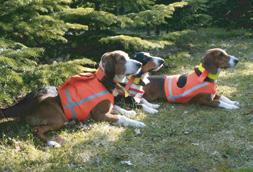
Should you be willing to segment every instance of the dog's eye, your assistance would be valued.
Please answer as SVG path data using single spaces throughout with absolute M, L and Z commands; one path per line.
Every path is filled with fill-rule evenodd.
M 144 58 L 142 62 L 143 66 L 144 65 L 151 61 L 153 59 L 149 58 Z

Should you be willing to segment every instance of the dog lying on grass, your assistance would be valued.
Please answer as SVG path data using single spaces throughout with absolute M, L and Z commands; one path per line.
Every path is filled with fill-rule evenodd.
M 151 76 L 149 77 L 150 83 L 144 86 L 144 98 L 149 101 L 153 101 L 158 99 L 162 99 L 166 100 L 170 103 L 198 103 L 204 105 L 215 107 L 219 107 L 227 109 L 238 109 L 240 104 L 236 101 L 233 101 L 226 97 L 222 95 L 217 95 L 216 92 L 217 81 L 219 74 L 222 69 L 233 68 L 239 62 L 237 58 L 233 56 L 227 54 L 227 52 L 222 49 L 218 48 L 214 48 L 207 51 L 202 59 L 202 63 L 195 67 L 193 71 L 187 74 L 167 76 L 168 75 Z
M 43 88 L 29 94 L 16 104 L 7 108 L 0 110 L 0 118 L 14 118 L 19 117 L 30 125 L 34 127 L 35 131 L 39 138 L 46 142 L 49 146 L 60 147 L 61 145 L 55 141 L 49 139 L 46 135 L 46 133 L 53 130 L 57 130 L 63 127 L 65 123 L 71 120 L 85 121 L 90 117 L 96 121 L 106 121 L 124 126 L 140 127 L 144 127 L 145 123 L 130 119 L 124 116 L 112 114 L 111 110 L 114 103 L 114 92 L 117 91 L 116 86 L 125 79 L 127 75 L 133 75 L 139 72 L 141 69 L 142 64 L 135 60 L 129 58 L 128 54 L 122 51 L 114 51 L 106 53 L 102 56 L 98 70 L 94 73 L 83 73 L 71 77 L 65 82 L 57 88 L 53 86 Z
M 159 105 L 150 103 L 146 100 L 143 97 L 144 92 L 143 87 L 144 86 L 150 82 L 148 78 L 149 74 L 149 72 L 153 71 L 157 71 L 161 68 L 162 68 L 164 64 L 164 60 L 162 58 L 153 56 L 146 52 L 139 52 L 134 55 L 133 59 L 138 61 L 142 63 L 142 68 L 140 72 L 138 74 L 129 76 L 127 80 L 122 84 L 125 88 L 126 93 L 116 96 L 115 100 L 115 104 L 113 110 L 120 113 L 121 114 L 130 117 L 136 116 L 136 112 L 132 110 L 128 111 L 119 106 L 121 106 L 125 104 L 130 105 L 130 107 L 139 106 L 141 106 L 145 112 L 153 114 L 158 112 L 157 108 L 159 108 Z M 124 94 L 129 94 L 129 96 L 127 95 L 127 98 Z

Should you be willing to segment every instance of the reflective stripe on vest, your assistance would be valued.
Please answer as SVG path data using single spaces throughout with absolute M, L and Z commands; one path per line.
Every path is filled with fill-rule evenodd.
M 170 100 L 174 102 L 178 99 L 184 97 L 193 92 L 208 85 L 208 82 L 204 82 L 191 88 L 180 94 L 175 96 L 173 96 L 172 83 L 172 79 L 174 79 L 169 77 L 168 80 L 168 85 L 169 95 L 166 97 Z
M 74 108 L 75 108 L 75 107 L 87 102 L 88 101 L 89 101 L 98 97 L 104 96 L 106 94 L 110 94 L 110 92 L 106 90 L 104 90 L 100 92 L 89 96 L 78 101 L 74 102 L 72 99 L 69 91 L 68 88 L 65 91 L 65 93 L 67 97 L 68 104 L 64 106 L 64 108 L 69 109 L 70 109 L 72 118 L 73 120 L 77 120 L 77 115 Z

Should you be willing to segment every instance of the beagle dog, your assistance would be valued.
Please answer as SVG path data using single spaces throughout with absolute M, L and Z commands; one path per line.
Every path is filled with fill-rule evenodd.
M 180 75 L 166 76 L 149 76 L 150 83 L 144 86 L 144 90 L 145 92 L 144 96 L 147 100 L 152 101 L 158 99 L 162 99 L 166 100 L 170 103 L 184 103 L 193 102 L 214 107 L 219 107 L 227 109 L 239 109 L 239 102 L 235 101 L 232 101 L 228 98 L 222 95 L 220 96 L 216 94 L 217 81 L 219 74 L 222 69 L 233 68 L 239 62 L 237 58 L 233 56 L 227 54 L 227 52 L 222 49 L 218 48 L 208 50 L 202 59 L 202 63 L 195 67 L 193 71 L 187 74 Z
M 125 87 L 125 89 L 126 93 L 116 96 L 115 100 L 115 104 L 113 108 L 114 111 L 119 112 L 119 113 L 128 117 L 132 117 L 136 115 L 136 112 L 133 110 L 125 110 L 119 106 L 123 103 L 129 105 L 134 105 L 141 106 L 145 112 L 147 112 L 153 114 L 158 112 L 157 108 L 159 108 L 159 105 L 150 103 L 146 100 L 143 97 L 144 92 L 143 87 L 144 86 L 149 83 L 149 78 L 148 80 L 149 72 L 153 71 L 157 71 L 161 68 L 162 68 L 164 64 L 164 60 L 163 59 L 159 57 L 151 56 L 150 53 L 144 52 L 139 52 L 134 55 L 133 59 L 138 61 L 142 63 L 142 68 L 140 72 L 138 74 L 129 76 L 127 81 L 121 84 Z M 129 96 L 127 95 L 127 98 L 124 94 L 129 94 Z
M 60 147 L 61 145 L 55 141 L 47 138 L 46 134 L 48 131 L 57 130 L 63 127 L 66 122 L 73 120 L 84 121 L 90 117 L 96 121 L 107 121 L 122 126 L 143 127 L 146 125 L 141 122 L 127 118 L 127 117 L 110 113 L 113 106 L 114 99 L 113 95 L 116 89 L 116 85 L 126 79 L 126 75 L 132 75 L 138 73 L 141 69 L 142 64 L 135 60 L 129 58 L 128 54 L 122 51 L 114 51 L 106 53 L 102 56 L 98 70 L 94 73 L 84 73 L 70 77 L 67 81 L 57 88 L 53 86 L 45 87 L 30 93 L 19 102 L 13 106 L 0 110 L 0 119 L 5 117 L 12 118 L 19 117 L 26 122 L 33 126 L 39 138 L 46 142 L 49 146 Z

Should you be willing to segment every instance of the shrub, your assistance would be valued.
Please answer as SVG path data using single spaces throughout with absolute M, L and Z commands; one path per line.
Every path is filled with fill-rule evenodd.
M 119 49 L 124 50 L 128 52 L 141 51 L 155 49 L 160 49 L 165 47 L 166 46 L 171 45 L 171 42 L 167 41 L 166 41 L 146 40 L 138 37 L 133 37 L 125 35 L 119 35 L 115 36 L 112 36 L 103 38 L 99 41 L 102 45 L 107 47 L 108 50 L 112 50 Z

